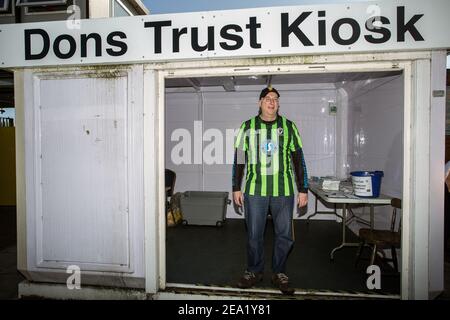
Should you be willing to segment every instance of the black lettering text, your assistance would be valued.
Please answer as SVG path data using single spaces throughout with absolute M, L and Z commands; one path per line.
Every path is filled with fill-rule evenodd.
M 351 18 L 344 18 L 338 20 L 333 24 L 332 29 L 332 37 L 334 41 L 338 44 L 343 45 L 349 45 L 354 43 L 358 40 L 361 33 L 361 30 L 359 25 L 357 21 Z M 347 39 L 343 39 L 340 35 L 340 29 L 342 25 L 347 24 L 348 24 L 350 25 L 352 29 L 352 33 L 351 37 Z
M 257 29 L 262 27 L 260 23 L 257 23 L 257 18 L 255 17 L 250 17 L 249 20 L 249 24 L 246 24 L 246 29 L 249 29 L 250 31 L 250 44 L 251 48 L 256 48 L 254 49 L 261 48 L 261 44 L 257 42 Z
M 56 56 L 61 59 L 68 59 L 72 57 L 75 54 L 76 50 L 76 43 L 75 39 L 71 36 L 67 34 L 65 34 L 58 36 L 54 41 L 53 46 L 53 50 Z M 62 41 L 67 41 L 69 44 L 69 49 L 67 53 L 62 53 L 60 47 L 60 45 Z
M 48 54 L 50 47 L 50 39 L 48 34 L 45 30 L 41 29 L 27 29 L 29 30 L 24 30 L 25 48 L 25 60 L 35 60 L 42 59 Z M 43 41 L 43 47 L 40 53 L 32 53 L 31 50 L 32 46 L 31 43 L 31 39 L 32 35 L 40 35 Z
M 119 56 L 123 55 L 127 52 L 128 48 L 127 44 L 125 42 L 116 40 L 115 41 L 114 37 L 118 37 L 121 39 L 125 39 L 127 38 L 126 34 L 120 31 L 116 31 L 110 33 L 107 38 L 107 43 L 112 46 L 114 46 L 120 48 L 120 50 L 118 51 L 114 51 L 114 50 L 110 48 L 106 49 L 106 52 L 111 56 Z
M 162 39 L 162 27 L 172 26 L 172 22 L 169 20 L 166 21 L 146 22 L 144 23 L 144 27 L 147 28 L 155 28 L 154 35 L 154 53 L 161 53 Z
M 194 50 L 198 52 L 209 50 L 209 51 L 214 50 L 214 27 L 209 25 L 208 30 L 208 37 L 207 44 L 203 46 L 199 46 L 198 28 L 195 27 L 190 29 L 192 33 L 191 40 L 191 45 L 193 49 Z
M 405 25 L 405 7 L 401 6 L 402 7 L 397 7 L 397 42 L 405 42 L 405 36 L 406 32 L 409 32 L 415 41 L 424 41 L 424 39 L 417 29 L 414 25 L 421 17 L 422 19 L 423 14 L 414 15 Z
M 179 52 L 180 50 L 180 39 L 181 35 L 186 34 L 187 34 L 188 30 L 185 26 L 184 28 L 178 29 L 173 29 L 173 42 L 172 47 L 173 45 L 173 52 Z
M 383 37 L 377 38 L 373 37 L 373 35 L 365 35 L 365 39 L 370 43 L 378 44 L 387 42 L 390 38 L 391 37 L 391 33 L 389 29 L 381 27 L 375 27 L 374 24 L 375 21 L 379 21 L 383 24 L 390 24 L 390 23 L 389 19 L 383 16 L 379 17 L 373 17 L 367 20 L 366 23 L 366 29 L 371 32 L 380 34 Z
M 312 13 L 310 12 L 304 12 L 289 26 L 289 13 L 282 13 L 281 15 L 282 31 L 281 29 L 282 35 L 281 33 L 282 41 L 282 47 L 289 47 L 289 37 L 291 33 L 294 33 L 304 46 L 313 46 L 313 44 L 305 34 L 299 29 L 299 25 Z
M 97 56 L 97 57 L 102 55 L 102 44 L 101 46 L 102 41 L 101 36 L 97 33 L 92 33 L 87 35 L 82 33 L 81 38 L 81 57 L 87 57 L 87 43 L 89 39 L 94 39 L 95 43 L 95 56 Z
M 231 34 L 227 31 L 232 30 L 236 32 L 242 32 L 242 28 L 238 25 L 232 24 L 231 25 L 227 25 L 222 28 L 220 34 L 223 39 L 233 41 L 236 43 L 233 45 L 231 45 L 226 42 L 220 42 L 220 46 L 225 50 L 236 50 L 242 47 L 243 43 L 243 40 L 241 36 L 235 34 Z
M 324 20 L 319 20 L 318 23 L 318 34 L 319 46 L 327 45 L 326 44 L 326 21 Z M 319 11 L 318 13 L 318 17 L 325 17 L 326 12 L 324 11 Z

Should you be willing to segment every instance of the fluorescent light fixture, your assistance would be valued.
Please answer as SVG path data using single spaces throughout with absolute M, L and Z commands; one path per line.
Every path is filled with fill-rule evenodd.
M 55 5 L 59 5 L 66 4 L 67 0 L 23 0 L 17 0 L 16 5 L 19 6 L 36 6 Z

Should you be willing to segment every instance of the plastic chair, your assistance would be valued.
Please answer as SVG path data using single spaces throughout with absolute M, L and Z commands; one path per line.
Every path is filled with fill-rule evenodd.
M 391 221 L 391 225 L 389 230 L 362 228 L 359 231 L 359 236 L 361 240 L 357 255 L 355 265 L 357 265 L 361 257 L 363 246 L 368 245 L 372 247 L 372 251 L 370 261 L 370 265 L 373 265 L 378 252 L 380 252 L 383 258 L 383 260 L 387 262 L 392 261 L 395 269 L 398 273 L 398 265 L 396 249 L 401 247 L 401 217 L 398 229 L 396 232 L 395 227 L 397 215 L 397 210 L 401 208 L 401 199 L 393 198 L 391 201 L 391 206 L 393 207 Z M 387 258 L 384 253 L 383 249 L 391 249 L 392 258 Z
M 173 171 L 169 169 L 165 169 L 165 183 L 166 195 L 166 199 L 167 205 L 169 202 L 169 198 L 173 195 L 175 186 L 176 178 L 176 173 Z

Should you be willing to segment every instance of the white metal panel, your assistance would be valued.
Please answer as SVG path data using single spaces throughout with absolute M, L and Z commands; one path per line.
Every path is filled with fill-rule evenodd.
M 165 110 L 165 158 L 166 168 L 173 170 L 176 174 L 175 192 L 183 192 L 189 190 L 201 190 L 202 186 L 202 170 L 201 157 L 199 162 L 194 155 L 198 148 L 202 149 L 202 142 L 197 139 L 194 143 L 195 135 L 194 137 L 195 121 L 201 121 L 201 103 L 198 94 L 194 92 L 180 93 L 174 92 L 166 95 Z M 178 157 L 185 159 L 185 155 L 188 163 L 178 163 Z M 179 147 L 184 150 L 176 153 Z M 197 130 L 200 135 L 202 134 L 202 130 Z
M 303 149 L 304 155 L 309 177 L 314 176 L 336 176 L 336 115 L 329 115 L 329 101 L 336 101 L 336 90 L 333 84 L 322 83 L 315 88 L 299 86 L 282 91 L 280 99 L 280 113 L 295 123 L 302 139 Z M 310 192 L 309 196 L 308 215 L 312 214 L 315 208 L 313 204 L 315 200 L 314 196 Z M 335 216 L 319 215 L 311 219 L 335 219 Z M 319 203 L 318 208 L 319 211 L 328 210 Z
M 381 192 L 390 196 L 402 198 L 403 164 L 403 76 L 394 76 L 385 79 L 368 81 L 366 85 L 360 81 L 348 84 L 347 89 L 349 93 L 349 147 L 350 171 L 365 170 L 384 170 L 381 187 Z M 391 208 L 387 207 L 379 207 L 375 216 L 375 226 L 379 228 L 389 228 Z M 368 210 L 362 216 L 368 219 Z
M 203 179 L 202 190 L 215 191 L 224 191 L 229 192 L 229 199 L 232 199 L 232 165 L 234 158 L 234 135 L 240 127 L 242 122 L 256 115 L 258 111 L 258 97 L 259 91 L 256 91 L 250 87 L 241 86 L 234 92 L 227 92 L 217 91 L 204 93 L 204 105 L 203 110 L 204 130 L 212 135 L 218 135 L 221 139 L 216 140 L 216 136 L 209 141 L 204 142 L 205 157 L 203 164 Z M 235 213 L 233 205 L 227 206 L 227 218 L 242 218 L 242 216 Z M 216 159 L 219 163 L 210 163 Z M 214 152 L 219 150 L 220 154 Z M 209 156 L 210 159 L 205 159 Z
M 258 113 L 258 105 L 259 91 L 246 87 L 242 86 L 233 92 L 220 92 L 222 91 L 208 92 L 204 92 L 205 101 L 205 105 L 203 113 L 204 115 L 204 120 L 206 123 L 215 122 L 220 122 L 224 121 L 234 123 L 237 125 L 230 128 L 239 128 L 243 121 L 248 119 Z
M 97 276 L 84 281 L 95 284 L 100 277 L 123 277 L 119 282 L 124 286 L 141 286 L 140 282 L 125 277 L 143 278 L 144 274 L 143 237 L 144 232 L 143 215 L 143 158 L 142 65 L 124 69 L 61 71 L 50 73 L 25 72 L 25 85 L 33 88 L 25 99 L 26 172 L 27 230 L 27 269 L 32 279 L 58 281 L 68 265 L 77 264 L 85 274 Z
M 242 122 L 243 121 L 229 121 L 225 117 L 221 122 L 218 117 L 216 121 L 205 121 L 204 126 L 204 173 L 213 172 L 231 172 L 234 159 L 234 142 Z M 231 182 L 231 176 L 230 178 L 230 184 Z
M 42 204 L 42 236 L 42 244 L 42 256 L 38 256 L 39 265 L 48 266 L 59 261 L 97 265 L 103 264 L 129 267 L 129 260 L 128 221 L 129 217 L 127 181 L 127 80 L 123 75 L 114 79 L 68 78 L 40 79 L 40 113 L 41 155 L 40 176 Z
M 198 106 L 198 98 L 196 93 L 180 93 L 174 92 L 167 95 L 166 106 L 166 122 L 181 122 L 186 121 L 191 122 L 199 119 Z M 180 106 L 184 106 L 181 109 Z
M 382 181 L 382 191 L 393 196 L 401 196 L 402 190 L 402 164 L 403 154 L 402 150 L 403 144 L 402 138 L 403 124 L 403 80 L 402 76 L 395 76 L 388 80 L 384 80 L 383 84 L 367 91 L 359 90 L 352 93 L 351 102 L 351 111 L 353 114 L 353 130 L 352 134 L 353 150 L 353 155 L 352 170 L 383 170 L 385 174 Z

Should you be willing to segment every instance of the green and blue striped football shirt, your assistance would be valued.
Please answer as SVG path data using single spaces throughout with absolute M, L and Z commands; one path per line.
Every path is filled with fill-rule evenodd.
M 274 121 L 267 122 L 256 116 L 243 123 L 239 130 L 235 144 L 236 152 L 245 152 L 245 162 L 247 165 L 246 181 L 243 192 L 250 195 L 271 196 L 289 196 L 295 194 L 294 185 L 294 177 L 291 162 L 291 154 L 300 151 L 301 155 L 301 159 L 299 164 L 300 168 L 303 172 L 300 176 L 302 181 L 298 181 L 299 191 L 304 192 L 308 185 L 306 169 L 302 151 L 302 141 L 295 123 L 282 116 L 278 116 Z M 235 164 L 233 167 L 233 191 L 241 188 L 234 185 L 240 183 L 239 179 L 235 179 L 235 175 L 237 156 L 235 156 Z

